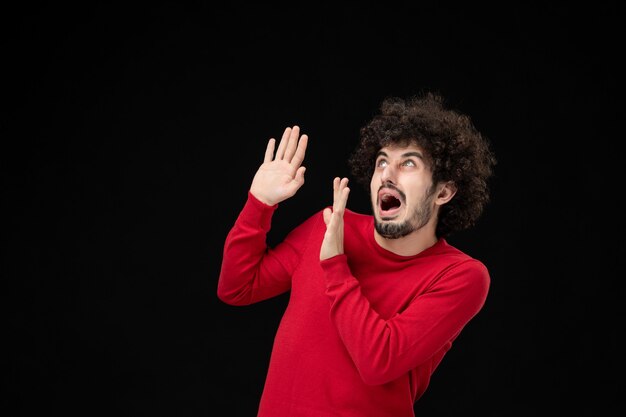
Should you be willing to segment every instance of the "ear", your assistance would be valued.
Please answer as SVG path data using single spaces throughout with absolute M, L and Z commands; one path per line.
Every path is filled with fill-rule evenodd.
M 435 204 L 440 206 L 445 204 L 449 202 L 457 192 L 457 187 L 453 181 L 449 181 L 442 184 L 435 200 Z

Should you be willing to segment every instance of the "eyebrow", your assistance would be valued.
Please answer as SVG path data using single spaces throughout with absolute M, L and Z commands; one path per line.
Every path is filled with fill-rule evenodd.
M 401 157 L 403 158 L 411 156 L 413 156 L 423 160 L 424 159 L 423 155 L 419 152 L 415 151 L 410 151 L 412 152 L 407 152 L 402 154 Z M 388 157 L 388 156 L 384 151 L 380 151 L 376 154 L 376 158 L 380 157 L 378 156 L 383 156 Z

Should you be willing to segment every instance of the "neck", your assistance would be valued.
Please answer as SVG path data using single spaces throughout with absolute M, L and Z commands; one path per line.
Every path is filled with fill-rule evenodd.
M 429 222 L 428 224 L 404 237 L 396 239 L 389 239 L 382 236 L 374 229 L 375 240 L 382 248 L 401 256 L 411 256 L 416 255 L 434 245 L 438 240 L 435 234 L 434 226 Z

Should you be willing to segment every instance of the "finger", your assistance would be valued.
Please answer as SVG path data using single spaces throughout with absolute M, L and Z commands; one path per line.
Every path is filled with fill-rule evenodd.
M 347 185 L 348 179 L 346 178 L 335 177 L 333 184 L 334 194 L 334 202 L 338 202 L 340 200 L 342 191 Z
M 342 227 L 343 223 L 343 219 L 345 211 L 345 200 L 346 202 L 349 192 L 349 188 L 344 188 L 346 189 L 342 190 L 341 197 L 344 202 L 344 204 L 339 205 L 335 207 L 333 207 L 332 216 L 329 223 L 327 223 L 327 230 L 332 230 L 338 232 L 341 227 Z
M 350 188 L 346 186 L 346 187 L 342 189 L 340 199 L 340 211 L 342 215 L 345 210 L 350 191 Z
M 333 211 L 339 195 L 340 177 L 335 177 L 333 181 Z
M 327 225 L 327 230 L 336 233 L 340 233 L 343 226 L 343 217 L 344 211 L 340 206 L 334 205 L 332 211 L 330 221 Z
M 300 186 L 303 184 L 304 184 L 304 176 L 306 169 L 306 168 L 302 166 L 297 169 L 294 179 Z
M 300 135 L 300 130 L 299 126 L 295 125 L 292 129 L 287 146 L 285 150 L 285 153 L 283 157 L 287 162 L 291 162 L 293 156 L 296 150 L 298 143 L 298 139 Z
M 332 212 L 330 208 L 325 208 L 323 211 L 323 218 L 326 225 L 328 226 L 331 220 L 332 214 Z
M 350 189 L 347 186 L 348 182 L 348 178 L 343 178 L 340 182 L 338 188 L 337 195 L 334 202 L 333 209 L 336 212 L 342 216 L 346 206 L 349 193 Z
M 264 158 L 264 163 L 271 162 L 273 155 L 276 141 L 274 138 L 270 138 L 268 142 L 265 153 Z
M 287 127 L 284 131 L 276 153 L 275 159 L 282 159 L 284 155 L 286 147 L 287 147 L 291 131 L 291 127 Z
M 300 139 L 298 142 L 297 148 L 291 162 L 292 165 L 297 168 L 303 162 L 305 155 L 306 149 L 308 142 L 308 135 L 305 134 L 300 137 Z
M 344 177 L 341 181 L 341 183 L 340 188 L 343 189 L 347 187 L 349 182 L 349 179 Z

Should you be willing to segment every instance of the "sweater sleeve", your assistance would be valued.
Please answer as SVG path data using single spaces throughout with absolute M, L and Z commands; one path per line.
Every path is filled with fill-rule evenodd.
M 278 205 L 269 206 L 255 198 L 249 191 L 248 197 L 244 206 L 227 236 L 224 245 L 222 263 L 217 288 L 217 295 L 220 300 L 231 305 L 247 305 L 273 297 L 288 291 L 291 287 L 291 276 L 299 262 L 302 251 L 302 234 L 306 233 L 304 225 L 296 228 L 279 244 L 274 249 L 266 245 L 266 238 L 271 226 L 271 219 Z
M 326 274 L 327 282 L 326 293 L 331 303 L 330 316 L 345 346 L 365 383 L 373 385 L 383 384 L 395 379 L 426 361 L 452 341 L 469 321 L 482 307 L 485 301 L 490 281 L 487 269 L 477 260 L 464 261 L 447 270 L 428 291 L 414 298 L 407 308 L 387 320 L 383 319 L 371 306 L 366 297 L 362 294 L 358 280 L 351 274 L 346 255 L 339 255 L 320 262 Z

